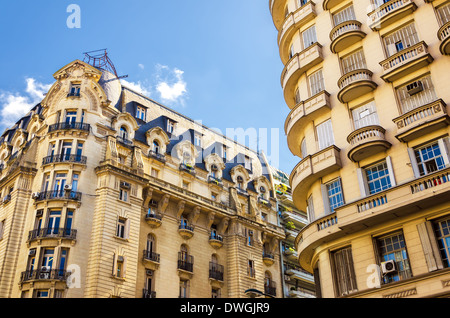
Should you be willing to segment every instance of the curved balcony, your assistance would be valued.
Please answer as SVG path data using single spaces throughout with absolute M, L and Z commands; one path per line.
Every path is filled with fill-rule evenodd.
M 150 211 L 145 215 L 145 220 L 147 224 L 151 226 L 153 228 L 157 228 L 161 226 L 162 222 L 162 215 L 157 213 L 154 213 Z
M 441 54 L 446 55 L 450 55 L 450 21 L 449 21 L 440 28 L 438 32 L 438 37 L 441 42 L 440 46 L 440 50 Z
M 185 224 L 180 224 L 179 227 L 178 232 L 182 238 L 183 237 L 185 239 L 189 239 L 193 237 L 194 233 L 194 229 L 192 226 Z
M 263 259 L 263 263 L 267 266 L 272 266 L 274 264 L 275 260 L 274 255 L 269 253 L 264 252 L 262 257 Z
M 385 130 L 382 126 L 372 125 L 374 126 L 369 126 L 358 129 L 353 132 L 348 136 L 347 140 L 351 146 L 348 155 L 349 159 L 355 162 L 357 162 L 361 160 L 390 148 L 391 144 L 385 140 Z
M 383 75 L 380 77 L 387 82 L 392 82 L 402 77 L 428 65 L 434 60 L 432 56 L 428 53 L 427 44 L 422 41 L 397 53 L 391 56 L 387 59 L 379 63 L 383 68 Z
M 340 90 L 337 97 L 341 103 L 347 103 L 376 89 L 377 85 L 372 79 L 373 73 L 366 69 L 358 69 L 350 72 L 341 77 L 338 82 L 338 86 Z
M 296 105 L 292 110 L 288 116 L 285 123 L 285 132 L 287 136 L 287 140 L 290 151 L 295 155 L 301 157 L 300 142 L 301 142 L 300 137 L 303 133 L 303 128 L 306 122 L 312 121 L 326 112 L 330 111 L 331 107 L 329 95 L 326 91 L 323 91 L 318 94 Z
M 75 241 L 77 234 L 77 230 L 65 228 L 43 228 L 39 229 L 36 229 L 29 231 L 28 238 L 27 242 L 56 239 L 57 240 L 66 240 Z
M 90 130 L 90 125 L 88 124 L 83 123 L 79 122 L 73 122 L 69 123 L 60 123 L 54 124 L 49 126 L 48 131 L 48 133 L 65 130 L 77 130 L 89 132 Z
M 142 259 L 147 268 L 154 270 L 158 269 L 160 264 L 160 254 L 148 250 L 144 250 L 143 253 L 143 259 Z
M 312 155 L 306 156 L 293 170 L 290 176 L 290 183 L 292 187 L 292 195 L 294 203 L 297 209 L 305 211 L 306 209 L 307 193 L 310 186 L 322 177 L 335 171 L 339 170 L 342 166 L 340 155 L 340 149 L 333 145 Z
M 210 235 L 209 239 L 209 243 L 213 248 L 218 249 L 222 247 L 224 243 L 223 242 L 223 237 L 220 235 L 214 232 L 211 232 Z
M 446 103 L 441 99 L 414 109 L 392 120 L 398 128 L 396 138 L 403 142 L 407 142 L 443 127 L 450 125 L 450 118 L 446 110 Z
M 299 53 L 298 53 L 291 58 L 286 65 L 282 73 L 281 80 L 281 85 L 283 89 L 285 100 L 288 106 L 292 109 L 295 105 L 295 89 L 298 83 L 299 78 L 309 69 L 323 61 L 322 46 L 317 42 L 312 45 L 306 49 Z
M 330 37 L 331 41 L 330 50 L 334 53 L 338 53 L 354 44 L 363 39 L 367 35 L 361 29 L 361 22 L 353 20 L 349 20 L 342 23 L 333 28 L 330 33 Z
M 343 1 L 339 0 L 324 0 L 323 3 L 323 8 L 326 12 L 326 10 L 330 10 L 331 9 Z
M 374 10 L 368 14 L 369 20 L 369 26 L 375 31 L 379 30 L 395 22 L 412 13 L 417 9 L 417 5 L 411 0 L 392 0 L 385 3 Z
M 288 1 L 289 0 L 270 0 L 269 5 L 270 11 L 272 16 L 273 22 L 278 31 L 279 30 L 280 30 L 285 19 L 285 7 Z
M 289 55 L 290 49 L 289 45 L 293 35 L 304 25 L 316 17 L 315 4 L 311 1 L 310 1 L 304 5 L 288 15 L 285 20 L 282 27 L 279 32 L 278 37 L 278 43 L 280 52 L 280 56 L 284 65 L 289 59 Z

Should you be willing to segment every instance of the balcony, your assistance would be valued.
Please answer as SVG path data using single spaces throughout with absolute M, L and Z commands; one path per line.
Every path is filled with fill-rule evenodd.
M 280 52 L 280 56 L 284 65 L 288 60 L 289 53 L 290 49 L 289 45 L 294 34 L 304 25 L 316 17 L 315 4 L 311 1 L 310 1 L 304 5 L 296 10 L 296 11 L 289 14 L 283 24 L 282 28 L 279 32 L 278 37 L 278 43 Z
M 286 0 L 270 0 L 269 2 L 269 6 L 273 21 L 276 28 L 278 31 L 282 27 L 283 23 L 285 20 L 285 10 Z
M 213 230 L 210 234 L 209 239 L 209 243 L 213 248 L 218 249 L 222 247 L 223 245 L 223 237 L 215 232 Z
M 192 278 L 193 273 L 194 257 L 181 252 L 179 252 L 178 259 L 177 267 L 179 275 L 186 278 Z
M 289 297 L 292 298 L 316 298 L 315 292 L 302 288 L 298 287 L 290 290 L 289 291 Z
M 299 210 L 306 210 L 307 193 L 310 186 L 316 181 L 328 174 L 338 170 L 342 167 L 340 155 L 340 149 L 333 145 L 312 155 L 306 156 L 293 170 L 290 177 L 290 184 L 292 185 L 293 193 L 293 199 L 294 203 Z
M 368 14 L 369 20 L 368 24 L 372 30 L 377 31 L 413 13 L 417 9 L 417 5 L 411 0 L 392 0 L 385 3 L 374 10 Z
M 90 125 L 88 124 L 83 123 L 79 122 L 72 122 L 70 123 L 60 123 L 54 124 L 49 126 L 48 133 L 64 130 L 77 130 L 89 132 L 90 130 Z
M 273 254 L 265 252 L 263 252 L 262 258 L 264 263 L 266 266 L 270 266 L 274 264 L 275 261 L 274 256 Z
M 59 155 L 55 155 L 44 157 L 43 160 L 42 165 L 46 165 L 56 163 L 75 163 L 85 165 L 87 161 L 87 157 L 86 156 L 74 155 L 70 155 L 63 154 Z
M 54 269 L 43 267 L 39 268 L 41 269 L 31 270 L 25 271 L 21 273 L 20 283 L 34 281 L 65 281 L 69 275 L 66 270 L 58 269 Z
M 357 162 L 373 155 L 384 151 L 390 148 L 391 144 L 386 141 L 385 134 L 385 129 L 382 127 L 377 125 L 373 125 L 360 128 L 351 133 L 347 138 L 347 140 L 351 147 L 348 153 L 349 159 L 355 162 Z
M 338 82 L 338 86 L 340 90 L 337 97 L 341 103 L 347 103 L 357 98 L 375 90 L 377 85 L 372 79 L 373 73 L 366 69 L 359 69 L 350 72 L 341 77 Z
M 380 63 L 383 69 L 383 74 L 381 77 L 384 81 L 388 82 L 392 82 L 402 77 L 428 65 L 434 60 L 432 56 L 428 53 L 428 51 L 426 43 L 422 41 L 395 54 Z
M 214 177 L 211 175 L 209 175 L 208 178 L 208 183 L 214 185 L 218 187 L 223 188 L 223 183 L 221 179 Z
M 334 27 L 330 33 L 330 38 L 332 42 L 330 46 L 330 50 L 334 53 L 338 53 L 354 44 L 363 39 L 367 35 L 361 29 L 361 22 L 353 20 L 349 20 L 342 23 Z
M 178 232 L 182 238 L 183 237 L 185 239 L 189 239 L 193 237 L 194 233 L 194 227 L 191 226 L 187 224 L 181 223 L 179 226 Z
M 150 267 L 151 270 L 155 270 L 159 267 L 160 261 L 160 254 L 156 253 L 152 251 L 144 250 L 143 253 L 143 262 Z
M 323 3 L 323 7 L 324 11 L 329 10 L 330 10 L 337 5 L 343 1 L 340 0 L 324 0 Z
M 290 268 L 286 268 L 285 273 L 287 276 L 288 274 L 290 278 L 293 279 L 305 282 L 312 284 L 314 284 L 314 278 L 312 274 L 300 268 L 288 267 Z
M 290 151 L 295 155 L 301 157 L 302 155 L 300 149 L 300 137 L 303 133 L 304 125 L 308 122 L 312 122 L 318 117 L 330 111 L 331 107 L 329 95 L 325 90 L 314 96 L 297 104 L 292 110 L 288 116 L 285 123 L 285 132 L 287 136 L 287 141 Z
M 288 106 L 292 109 L 295 105 L 295 89 L 298 83 L 299 78 L 309 69 L 323 61 L 322 48 L 320 44 L 316 42 L 301 52 L 293 56 L 287 63 L 282 73 L 281 80 L 281 85 L 283 89 L 284 95 L 285 100 Z
M 271 281 L 264 285 L 264 292 L 266 296 L 272 297 L 276 297 L 276 286 L 275 282 Z
M 181 163 L 179 168 L 180 170 L 181 171 L 186 172 L 191 175 L 195 176 L 196 172 L 195 173 L 195 168 L 189 164 L 185 163 Z
M 167 162 L 166 161 L 166 156 L 163 154 L 156 152 L 152 150 L 150 150 L 149 155 L 150 157 L 155 159 L 163 163 Z
M 438 37 L 441 42 L 440 46 L 440 50 L 441 54 L 446 55 L 450 55 L 450 21 L 449 21 L 440 28 L 438 32 Z
M 143 298 L 156 298 L 156 291 L 149 290 L 147 289 L 143 289 Z
M 146 214 L 145 217 L 145 222 L 153 228 L 157 228 L 161 226 L 162 222 L 162 218 L 163 216 L 161 214 L 154 212 L 152 208 L 150 208 Z
M 117 142 L 123 145 L 123 146 L 130 147 L 133 145 L 133 141 L 121 136 L 117 136 L 116 138 Z
M 66 228 L 39 228 L 41 229 L 36 229 L 29 231 L 28 238 L 27 242 L 29 242 L 47 239 L 56 239 L 61 240 L 59 239 L 70 240 L 76 240 L 77 232 L 77 230 L 70 229 Z
M 266 199 L 262 197 L 258 197 L 258 201 L 257 199 L 258 204 L 262 205 L 268 208 L 272 208 L 272 205 L 269 200 Z
M 224 280 L 224 266 L 213 262 L 210 262 L 209 267 L 209 279 L 221 282 L 225 281 Z
M 446 109 L 446 105 L 442 99 L 441 99 L 414 109 L 392 120 L 398 128 L 396 138 L 403 142 L 408 142 L 416 138 L 424 135 L 437 129 L 448 126 L 450 123 L 450 119 Z
M 55 191 L 45 191 L 40 193 L 35 197 L 34 198 L 36 202 L 44 201 L 49 200 L 66 200 L 77 201 L 81 201 L 82 193 L 73 191 L 57 190 L 53 190 Z

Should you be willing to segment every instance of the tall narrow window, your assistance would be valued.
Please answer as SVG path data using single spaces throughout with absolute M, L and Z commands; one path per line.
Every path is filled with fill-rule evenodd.
M 256 276 L 255 265 L 253 260 L 248 260 L 248 265 L 247 270 L 248 276 L 254 278 Z
M 414 23 L 411 23 L 384 37 L 384 41 L 387 53 L 389 57 L 406 48 L 414 45 L 418 43 L 419 39 L 416 31 Z
M 388 167 L 386 161 L 373 165 L 365 169 L 366 176 L 367 180 L 367 184 L 369 189 L 370 194 L 374 194 L 380 192 L 389 188 L 392 186 Z
M 327 184 L 326 183 L 326 187 L 328 198 L 330 208 L 330 212 L 334 212 L 335 208 L 342 206 L 344 203 L 343 193 L 342 190 L 341 180 L 339 177 L 338 179 L 334 181 Z
M 125 229 L 126 231 L 126 223 L 128 221 L 124 218 L 119 217 L 117 225 L 116 234 L 117 237 L 121 238 L 125 238 L 126 236 Z
M 317 39 L 315 26 L 313 26 L 302 32 L 303 45 L 303 49 L 305 49 L 317 42 Z
M 316 130 L 317 131 L 318 145 L 319 151 L 328 147 L 334 144 L 334 138 L 332 124 L 330 119 L 321 124 L 317 125 Z
M 434 143 L 424 146 L 415 150 L 416 161 L 420 175 L 421 176 L 443 169 L 445 166 L 444 158 L 443 156 L 438 142 L 434 142 Z
M 372 102 L 366 104 L 362 106 L 356 108 L 352 110 L 352 114 L 355 130 L 360 129 L 360 128 L 372 125 L 378 125 L 379 121 L 375 104 L 372 100 Z
M 66 124 L 74 124 L 76 121 L 77 112 L 75 111 L 68 111 L 66 112 L 66 116 L 65 120 Z
M 322 70 L 320 70 L 308 76 L 308 78 L 310 89 L 311 96 L 313 96 L 321 92 L 325 89 L 323 74 Z
M 439 20 L 441 26 L 445 24 L 450 21 L 450 4 L 449 2 L 444 5 L 443 5 L 436 9 Z
M 336 289 L 338 296 L 342 296 L 357 291 L 356 279 L 353 262 L 352 255 L 351 246 L 337 251 L 332 253 L 332 257 L 334 268 L 334 277 Z
M 365 69 L 368 67 L 367 66 L 363 50 L 361 49 L 357 51 L 346 56 L 341 59 L 342 71 L 343 69 L 343 74 L 346 74 L 352 71 L 360 69 Z
M 444 219 L 446 220 L 441 220 L 434 222 L 435 236 L 437 240 L 441 258 L 444 266 L 446 268 L 450 267 L 450 219 Z
M 310 223 L 314 221 L 315 219 L 314 202 L 313 197 L 314 196 L 310 195 L 307 200 L 307 213 L 309 220 Z
M 119 135 L 122 139 L 127 140 L 128 140 L 128 132 L 126 128 L 122 126 L 120 129 L 120 135 Z
M 352 5 L 351 5 L 347 7 L 334 14 L 333 15 L 333 21 L 335 26 L 336 26 L 344 22 L 352 20 L 356 20 L 356 18 L 353 7 Z
M 137 105 L 136 112 L 136 118 L 140 119 L 145 121 L 146 113 L 146 109 L 144 107 L 138 106 Z
M 438 98 L 435 91 L 434 86 L 431 80 L 431 76 L 429 75 L 421 78 L 412 83 L 409 83 L 400 87 L 396 89 L 397 95 L 400 103 L 402 114 L 406 113 L 414 109 L 419 107 L 433 102 L 437 100 Z M 416 88 L 413 90 L 410 88 L 414 86 Z

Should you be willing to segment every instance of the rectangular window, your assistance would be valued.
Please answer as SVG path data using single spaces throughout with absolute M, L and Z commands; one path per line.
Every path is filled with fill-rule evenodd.
M 326 183 L 326 188 L 329 202 L 330 210 L 330 212 L 334 212 L 334 209 L 343 205 L 344 203 L 343 193 L 342 190 L 341 180 L 340 178 L 336 180 L 327 184 Z
M 325 89 L 323 75 L 322 70 L 320 70 L 308 76 L 308 80 L 310 89 L 311 96 L 313 96 L 321 92 Z
M 80 96 L 81 85 L 79 84 L 72 84 L 70 89 L 69 96 Z
M 146 117 L 146 109 L 144 107 L 138 106 L 136 108 L 136 118 L 138 118 L 144 121 L 145 121 Z
M 254 278 L 255 278 L 256 272 L 255 273 L 254 261 L 252 260 L 248 260 L 248 276 Z
M 197 146 L 201 147 L 202 143 L 201 142 L 201 135 L 197 134 L 195 134 L 194 137 L 194 145 Z
M 303 45 L 303 49 L 306 49 L 312 45 L 317 42 L 317 39 L 315 26 L 313 26 L 302 32 Z
M 175 122 L 169 119 L 167 121 L 167 132 L 170 133 L 174 133 L 175 126 Z
M 438 246 L 443 264 L 446 268 L 450 267 L 450 219 L 445 219 L 447 220 L 442 220 L 434 222 L 435 237 L 438 243 Z
M 411 23 L 398 30 L 384 37 L 384 43 L 389 57 L 406 48 L 414 45 L 418 43 L 419 39 L 416 31 L 414 23 Z
M 397 95 L 400 103 L 402 114 L 406 113 L 421 106 L 426 105 L 435 101 L 438 99 L 433 84 L 431 80 L 431 76 L 429 75 L 419 79 L 416 81 L 414 86 L 419 85 L 420 89 L 415 93 L 411 93 L 410 84 L 414 84 L 414 83 L 409 83 L 400 87 L 396 89 Z
M 117 225 L 116 236 L 120 238 L 125 238 L 126 236 L 125 229 L 126 231 L 126 225 L 127 219 L 123 218 L 119 218 L 118 221 Z
M 67 111 L 66 114 L 65 123 L 68 124 L 72 124 L 76 122 L 76 120 L 77 112 L 75 111 Z
M 319 151 L 328 147 L 334 144 L 334 138 L 332 124 L 330 119 L 323 123 L 316 126 L 317 135 L 318 141 L 318 145 Z
M 188 298 L 189 296 L 189 280 L 180 280 L 179 291 L 179 297 L 182 298 Z
M 346 56 L 341 59 L 341 63 L 343 72 L 343 74 L 346 74 L 355 70 L 361 69 L 365 69 L 368 67 L 367 66 L 363 50 L 361 49 L 351 54 Z
M 353 7 L 352 5 L 351 5 L 347 7 L 334 14 L 333 17 L 334 26 L 336 26 L 344 22 L 352 20 L 356 20 L 356 18 Z
M 388 167 L 386 161 L 372 166 L 365 169 L 366 179 L 370 194 L 374 194 L 387 189 L 391 187 L 391 180 Z
M 247 245 L 249 246 L 253 246 L 254 240 L 253 235 L 253 231 L 251 230 L 246 229 L 247 235 Z
M 439 21 L 441 26 L 445 24 L 450 21 L 450 3 L 446 3 L 448 4 L 443 5 L 436 9 L 438 15 Z
M 362 106 L 356 108 L 352 110 L 352 114 L 354 125 L 355 130 L 359 129 L 363 127 L 374 125 L 379 125 L 379 121 L 375 104 L 376 103 L 372 101 L 372 102 L 366 104 Z
M 4 229 L 5 224 L 5 220 L 2 220 L 0 223 L 0 240 L 3 239 Z
M 418 149 L 414 151 L 417 164 L 420 176 L 423 176 L 442 169 L 445 168 L 445 164 L 443 156 L 438 141 L 433 143 L 425 146 Z
M 251 157 L 245 156 L 244 159 L 244 167 L 249 170 L 253 169 L 252 168 L 252 162 L 250 158 Z
M 347 247 L 332 253 L 332 258 L 334 270 L 334 274 L 336 290 L 338 296 L 344 296 L 357 291 L 356 277 L 355 274 L 351 247 Z
M 378 248 L 379 255 L 381 263 L 392 261 L 395 263 L 395 268 L 391 271 L 387 271 L 383 273 L 382 277 L 382 281 L 384 284 L 397 281 L 403 280 L 412 277 L 412 275 L 405 243 L 403 233 L 399 232 L 382 237 L 376 239 L 376 244 Z M 382 270 L 383 272 L 383 265 Z
M 119 194 L 119 200 L 127 202 L 128 200 L 128 190 L 121 188 L 120 187 Z

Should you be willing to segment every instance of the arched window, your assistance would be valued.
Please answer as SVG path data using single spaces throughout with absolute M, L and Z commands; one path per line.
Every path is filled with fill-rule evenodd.
M 126 128 L 127 127 L 122 126 L 120 129 L 120 137 L 124 139 L 124 140 L 128 140 L 128 132 Z
M 147 239 L 147 251 L 150 255 L 156 251 L 156 240 L 154 235 L 152 234 L 148 234 Z
M 261 186 L 260 189 L 260 197 L 263 199 L 265 199 L 266 195 L 266 191 L 267 192 L 265 187 L 263 186 Z
M 237 184 L 239 189 L 243 189 L 244 187 L 244 181 L 242 177 L 240 176 L 238 176 L 237 179 Z
M 180 260 L 183 261 L 187 261 L 188 259 L 189 253 L 188 246 L 184 244 L 182 246 L 181 244 L 180 255 Z
M 160 146 L 157 140 L 154 140 L 153 143 L 153 149 L 152 149 L 154 153 L 159 154 L 160 152 Z
M 265 274 L 264 284 L 266 287 L 271 286 L 272 278 L 272 276 L 270 272 L 266 271 Z

